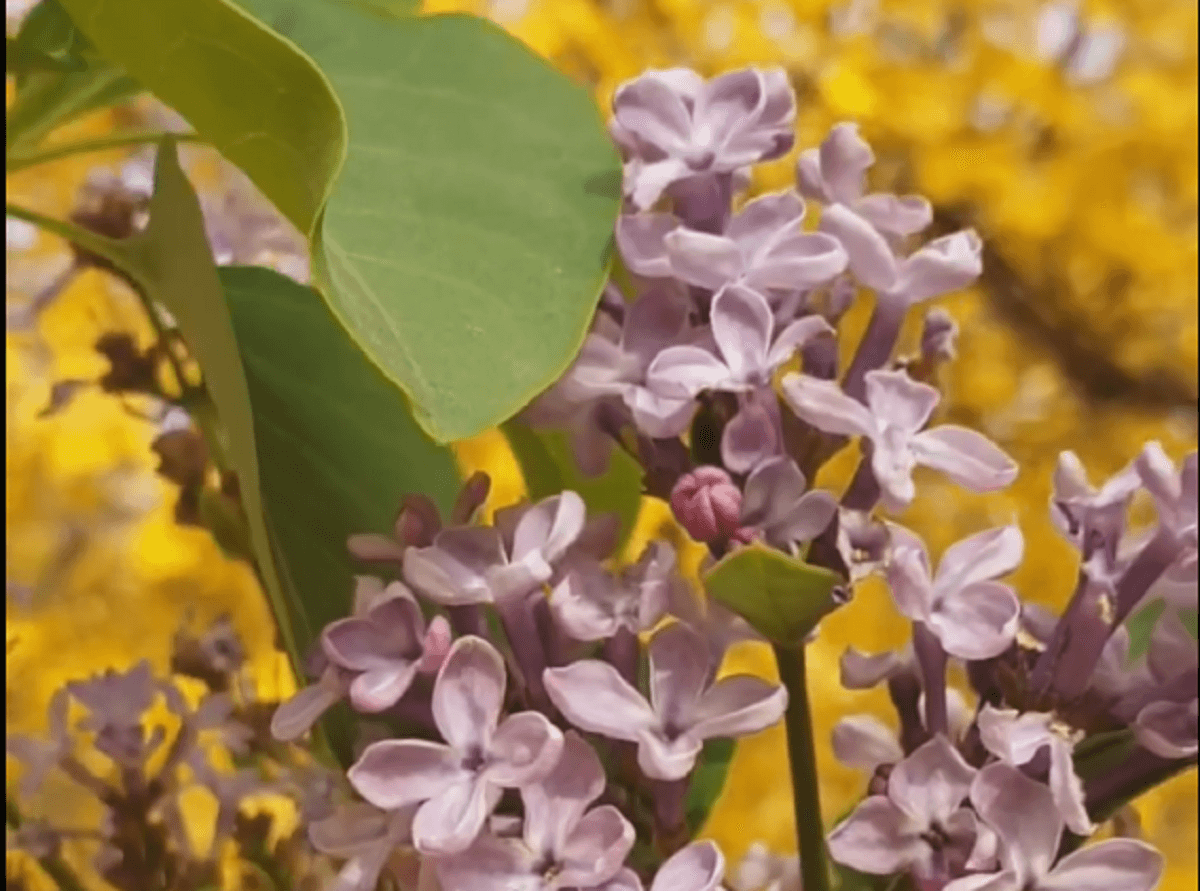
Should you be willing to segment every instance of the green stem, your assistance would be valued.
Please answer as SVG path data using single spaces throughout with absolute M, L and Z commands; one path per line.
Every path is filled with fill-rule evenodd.
M 804 645 L 793 648 L 775 645 L 774 649 L 781 681 L 788 694 L 788 703 L 784 718 L 793 790 L 793 799 L 803 888 L 807 891 L 830 891 L 830 874 L 825 847 L 824 830 L 821 814 L 812 721 L 807 685 Z
M 180 143 L 206 143 L 202 136 L 193 133 L 175 134 L 158 131 L 141 131 L 93 139 L 70 142 L 23 154 L 19 153 L 6 156 L 6 173 L 13 173 L 30 167 L 47 163 L 77 154 L 98 152 L 159 142 L 165 137 L 170 136 Z

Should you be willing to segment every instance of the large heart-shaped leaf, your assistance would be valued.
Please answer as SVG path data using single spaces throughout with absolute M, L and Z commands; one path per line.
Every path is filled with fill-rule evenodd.
M 102 56 L 123 69 L 186 118 L 198 132 L 231 161 L 244 170 L 275 205 L 301 232 L 312 233 L 344 157 L 346 145 L 345 121 L 333 90 L 310 58 L 234 4 L 220 0 L 58 0 Z
M 353 574 L 362 569 L 351 562 L 344 543 L 351 532 L 389 532 L 404 493 L 425 492 L 447 511 L 459 487 L 456 466 L 450 451 L 431 442 L 413 421 L 402 394 L 361 354 L 316 292 L 266 268 L 231 267 L 220 270 L 249 384 L 261 472 L 263 502 L 293 584 L 314 629 L 350 613 Z
M 411 397 L 419 423 L 439 442 L 467 437 L 509 418 L 564 370 L 581 343 L 607 270 L 612 228 L 619 206 L 620 162 L 587 91 L 558 74 L 517 41 L 489 22 L 462 15 L 404 18 L 374 16 L 352 4 L 309 0 L 251 0 L 251 10 L 314 57 L 337 89 L 354 141 L 318 228 L 320 188 L 331 183 L 338 157 L 325 97 L 291 45 L 254 24 L 225 0 L 158 1 L 148 16 L 146 0 L 62 0 L 86 34 L 106 56 L 125 66 L 241 168 L 301 230 L 312 234 L 315 266 L 322 294 L 365 354 Z M 313 107 L 297 117 L 297 105 L 311 95 Z M 150 20 L 153 29 L 128 29 L 128 22 Z

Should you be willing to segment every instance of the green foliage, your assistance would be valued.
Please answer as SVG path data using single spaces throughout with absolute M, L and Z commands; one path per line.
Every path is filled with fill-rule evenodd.
M 97 49 L 109 62 L 119 65 L 187 119 L 223 155 L 246 172 L 284 215 L 303 232 L 312 234 L 346 150 L 345 122 L 336 98 L 319 69 L 305 55 L 236 6 L 223 0 L 148 3 L 144 0 L 60 0 Z
M 1166 609 L 1166 602 L 1160 599 L 1145 605 L 1132 614 L 1126 621 L 1126 626 L 1129 636 L 1128 660 L 1131 663 L 1145 655 L 1149 649 L 1152 635 L 1157 623 L 1163 615 Z
M 129 277 L 152 313 L 155 305 L 165 306 L 175 319 L 191 351 L 203 368 L 205 387 L 212 406 L 206 401 L 187 407 L 195 413 L 210 413 L 214 408 L 220 420 L 220 435 L 216 445 L 237 475 L 242 503 L 248 523 L 251 549 L 274 612 L 284 646 L 298 666 L 297 631 L 308 637 L 304 617 L 295 610 L 296 599 L 285 594 L 278 576 L 260 494 L 260 478 L 249 392 L 229 311 L 207 239 L 200 204 L 178 161 L 174 141 L 168 138 L 159 145 L 148 224 L 143 232 L 123 240 L 112 239 L 9 207 L 9 215 L 28 218 L 106 260 Z
M 17 90 L 15 99 L 6 114 L 6 162 L 31 151 L 54 129 L 89 112 L 126 101 L 142 91 L 140 85 L 119 68 L 97 57 L 93 46 L 79 30 L 58 0 L 42 0 L 29 14 L 15 38 L 7 38 L 6 72 L 15 76 Z
M 824 568 L 813 566 L 774 549 L 755 543 L 737 550 L 720 561 L 704 575 L 704 581 L 710 595 L 724 606 L 741 616 L 757 631 L 772 642 L 785 646 L 799 645 L 817 623 L 837 605 L 836 591 L 843 582 L 838 575 Z
M 324 294 L 360 346 L 412 398 L 419 422 L 439 441 L 468 437 L 511 416 L 566 368 L 581 343 L 606 274 L 611 234 L 619 203 L 619 162 L 590 97 L 493 24 L 464 15 L 386 20 L 334 4 L 291 0 L 256 0 L 250 6 L 311 54 L 327 73 L 345 107 L 353 141 L 344 170 L 327 209 L 317 263 Z
M 632 534 L 641 503 L 641 467 L 631 456 L 618 449 L 612 454 L 608 471 L 595 479 L 584 476 L 577 467 L 567 435 L 558 431 L 535 431 L 515 420 L 505 423 L 502 429 L 521 468 L 529 497 L 535 501 L 554 495 L 566 489 L 577 491 L 583 498 L 591 515 L 608 512 L 616 513 L 620 519 L 618 546 L 624 545 Z
M 353 344 L 315 291 L 269 269 L 231 266 L 220 270 L 247 375 L 261 466 L 263 502 L 284 561 L 304 611 L 314 629 L 350 613 L 354 574 L 362 569 L 350 560 L 344 542 L 352 532 L 389 532 L 404 493 L 421 491 L 448 511 L 459 484 L 455 462 L 448 450 L 431 442 L 415 424 L 403 398 Z
M 337 317 L 371 360 L 411 397 L 420 424 L 440 441 L 468 437 L 509 417 L 564 370 L 582 340 L 607 270 L 612 228 L 619 206 L 619 162 L 590 97 L 497 27 L 473 17 L 407 18 L 374 14 L 327 0 L 253 0 L 251 9 L 316 59 L 337 90 L 337 97 L 309 57 L 225 0 L 161 3 L 161 12 L 149 16 L 142 0 L 63 0 L 104 56 L 125 66 L 246 173 L 297 227 L 311 236 L 319 287 Z M 342 170 L 346 131 L 339 99 L 355 139 Z
M 685 804 L 685 815 L 688 828 L 693 836 L 699 833 L 722 791 L 736 746 L 733 739 L 713 739 L 706 742 L 691 779 Z

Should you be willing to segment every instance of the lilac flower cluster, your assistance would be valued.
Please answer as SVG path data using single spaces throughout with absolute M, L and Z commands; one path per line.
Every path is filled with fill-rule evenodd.
M 918 534 L 888 519 L 914 501 L 919 466 L 978 493 L 1003 490 L 1018 471 L 1003 450 L 972 429 L 931 422 L 939 403 L 935 369 L 954 357 L 955 323 L 943 310 L 928 308 L 918 357 L 895 355 L 908 311 L 972 283 L 981 272 L 980 239 L 969 229 L 921 241 L 934 216 L 924 198 L 867 192 L 874 155 L 852 124 L 836 125 L 821 145 L 798 156 L 795 189 L 742 202 L 748 167 L 791 151 L 795 101 L 782 71 L 749 69 L 707 80 L 678 69 L 648 72 L 617 90 L 610 130 L 625 159 L 625 206 L 614 233 L 622 260 L 574 365 L 524 414 L 527 423 L 568 429 L 579 466 L 590 475 L 602 474 L 615 447 L 637 458 L 647 494 L 667 500 L 679 524 L 717 559 L 753 543 L 837 572 L 849 583 L 880 574 L 912 628 L 912 645 L 901 653 L 845 653 L 842 683 L 858 689 L 885 683 L 900 720 L 898 735 L 864 715 L 845 719 L 833 734 L 838 757 L 872 773 L 868 797 L 827 839 L 834 860 L 866 874 L 905 878 L 918 889 L 1150 891 L 1162 872 L 1161 856 L 1138 840 L 1118 839 L 1074 849 L 1130 798 L 1197 762 L 1196 453 L 1177 468 L 1154 442 L 1098 490 L 1069 452 L 1061 457 L 1051 509 L 1063 534 L 1080 551 L 1078 586 L 1061 618 L 1024 604 L 1002 579 L 1021 563 L 1025 540 L 1016 525 L 978 531 L 946 550 L 935 566 Z M 347 778 L 363 800 L 311 827 L 314 845 L 347 858 L 338 891 L 368 891 L 396 849 L 413 849 L 444 891 L 499 889 L 717 889 L 725 867 L 717 848 L 692 839 L 684 801 L 707 741 L 758 732 L 786 714 L 789 690 L 750 676 L 717 677 L 729 643 L 757 635 L 748 622 L 687 589 L 669 545 L 653 541 L 635 566 L 616 568 L 613 519 L 591 516 L 573 491 L 500 510 L 490 526 L 476 522 L 488 481 L 468 480 L 447 526 L 427 498 L 409 496 L 390 535 L 354 535 L 350 551 L 394 580 L 359 579 L 354 615 L 325 628 L 311 666 L 315 683 L 277 711 L 272 728 L 279 738 L 296 739 L 338 700 L 385 720 L 397 735 L 362 748 Z M 851 443 L 862 459 L 842 496 L 807 488 L 825 460 Z M 844 356 L 838 322 L 863 289 L 875 292 L 868 330 Z M 737 887 L 793 881 L 760 853 L 738 870 Z M 1129 503 L 1144 494 L 1155 503 L 1158 521 L 1150 532 L 1128 530 Z M 1146 642 L 1135 643 L 1126 619 L 1161 600 L 1163 613 Z M 975 703 L 946 683 L 952 661 L 965 666 Z M 804 226 L 810 205 L 820 213 L 816 227 Z

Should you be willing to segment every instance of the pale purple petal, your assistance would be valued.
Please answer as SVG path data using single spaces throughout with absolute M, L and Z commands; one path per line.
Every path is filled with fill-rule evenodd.
M 448 855 L 464 852 L 477 839 L 489 815 L 499 799 L 499 795 L 491 790 L 486 782 L 472 778 L 454 784 L 426 802 L 416 811 L 412 829 L 414 847 L 421 853 L 429 855 Z
M 970 791 L 976 770 L 968 764 L 946 738 L 939 735 L 925 743 L 894 768 L 888 779 L 888 795 L 891 801 L 923 827 L 946 821 L 959 807 Z
M 905 260 L 902 264 L 895 291 L 911 304 L 962 289 L 973 283 L 982 272 L 981 241 L 974 230 L 964 230 L 932 241 Z
M 742 252 L 736 242 L 729 238 L 681 228 L 668 234 L 664 239 L 674 275 L 686 283 L 716 291 L 726 283 L 736 280 L 744 272 L 744 260 Z
M 911 450 L 919 464 L 938 470 L 960 485 L 977 492 L 998 491 L 1010 485 L 1017 476 L 1018 468 L 1013 460 L 982 434 L 966 428 L 950 425 L 944 425 L 918 434 L 912 438 Z
M 683 345 L 667 348 L 652 363 L 647 373 L 648 388 L 652 393 L 671 400 L 688 400 L 704 390 L 722 390 L 733 383 L 729 368 L 713 354 L 698 346 Z
M 746 473 L 778 453 L 779 446 L 775 423 L 769 411 L 755 400 L 742 406 L 738 412 L 725 426 L 722 432 L 721 447 L 722 462 L 732 473 Z M 747 510 L 743 499 L 743 515 Z
M 661 213 L 625 214 L 619 217 L 615 228 L 617 244 L 626 267 L 636 274 L 652 278 L 668 278 L 672 273 L 664 238 L 680 225 L 678 219 L 671 214 Z
M 1019 526 L 1004 526 L 978 533 L 951 545 L 942 555 L 937 572 L 935 585 L 939 593 L 944 594 L 961 589 L 974 583 L 997 578 L 1015 570 L 1023 558 L 1024 542 Z
M 829 526 L 838 510 L 838 504 L 830 493 L 820 490 L 814 490 L 804 494 L 786 515 L 781 517 L 768 532 L 768 537 L 774 541 L 791 543 L 812 541 Z
M 761 196 L 749 202 L 732 219 L 725 234 L 737 242 L 743 250 L 752 254 L 769 240 L 785 229 L 796 229 L 805 216 L 804 202 L 792 190 Z
M 1194 699 L 1187 703 L 1163 701 L 1149 704 L 1139 711 L 1134 724 L 1134 730 L 1139 743 L 1153 753 L 1163 758 L 1172 759 L 1194 757 L 1198 752 L 1197 735 L 1198 701 Z
M 940 394 L 934 387 L 915 381 L 903 371 L 888 371 L 876 370 L 865 374 L 866 401 L 876 418 L 884 424 L 908 433 L 914 433 L 924 427 L 940 400 Z
M 639 431 L 653 438 L 672 438 L 680 435 L 690 426 L 691 420 L 698 406 L 691 396 L 676 398 L 659 395 L 646 388 L 638 387 L 626 393 L 625 400 L 633 415 L 635 424 Z M 711 357 L 719 366 L 722 376 L 728 373 L 715 357 Z M 680 385 L 669 383 L 668 388 Z M 681 389 L 690 390 L 690 385 Z M 611 442 L 606 436 L 605 441 Z
M 833 752 L 843 765 L 873 772 L 878 766 L 896 764 L 904 758 L 904 753 L 898 742 L 895 731 L 871 715 L 852 715 L 837 722 L 833 729 L 831 737 Z
M 503 705 L 506 677 L 503 659 L 491 644 L 478 637 L 469 636 L 461 638 L 454 643 L 437 677 L 432 698 L 432 709 L 435 722 L 444 739 L 455 749 L 464 752 L 487 747 L 497 724 Z
M 573 730 L 564 735 L 562 751 L 558 762 L 548 775 L 539 781 L 525 785 L 521 791 L 525 812 L 524 837 L 530 848 L 537 852 L 559 851 L 563 846 L 565 841 L 588 807 L 604 791 L 606 780 L 603 768 L 593 748 Z
M 679 158 L 670 157 L 660 161 L 646 162 L 636 158 L 624 165 L 623 171 L 624 191 L 635 208 L 639 210 L 648 209 L 660 199 L 664 191 L 674 183 L 690 175 L 691 171 L 686 163 Z
M 1145 843 L 1130 839 L 1110 839 L 1076 851 L 1064 858 L 1051 873 L 1039 882 L 1037 891 L 1151 891 L 1159 885 L 1164 869 L 1164 860 L 1160 853 Z
M 768 250 L 759 255 L 746 271 L 746 284 L 757 289 L 793 290 L 813 287 L 827 283 L 846 269 L 848 261 L 847 251 L 837 238 L 823 232 L 791 234 L 772 243 Z
M 655 357 L 664 349 L 680 341 L 686 328 L 690 302 L 682 290 L 672 285 L 651 287 L 644 292 L 626 310 L 621 343 L 622 348 L 638 365 L 640 380 Z
M 632 826 L 613 805 L 604 805 L 590 811 L 578 821 L 557 851 L 562 869 L 558 876 L 559 886 L 590 888 L 613 877 L 622 867 L 635 841 L 635 832 Z
M 787 702 L 787 691 L 783 687 L 749 675 L 735 675 L 723 678 L 711 686 L 700 699 L 693 714 L 693 724 L 688 732 L 697 738 L 736 737 L 756 733 L 776 723 L 783 715 Z
M 347 689 L 346 683 L 337 670 L 331 667 L 317 683 L 304 688 L 276 708 L 271 721 L 271 733 L 276 740 L 289 741 L 297 739 L 309 730 L 326 710 L 342 699 Z
M 773 317 L 766 299 L 756 291 L 739 285 L 727 285 L 714 296 L 711 311 L 711 331 L 726 365 L 734 381 L 766 383 L 757 379 L 766 372 L 768 351 L 773 327 Z
M 875 158 L 871 148 L 859 135 L 857 123 L 841 123 L 834 126 L 819 148 L 819 158 L 822 177 L 828 188 L 832 200 L 846 204 L 852 203 L 862 196 L 865 186 L 866 171 L 873 165 Z
M 881 292 L 889 292 L 897 286 L 900 270 L 892 249 L 883 235 L 865 219 L 850 208 L 840 204 L 831 204 L 823 210 L 819 227 L 820 231 L 833 237 L 840 243 L 846 254 L 850 271 L 861 284 Z
M 1057 735 L 1051 740 L 1049 783 L 1056 805 L 1068 829 L 1085 838 L 1096 830 L 1087 813 L 1082 782 L 1075 772 L 1072 755 L 1074 744 Z
M 702 749 L 702 740 L 688 732 L 669 737 L 660 730 L 642 732 L 638 738 L 637 758 L 640 769 L 648 778 L 670 782 L 682 779 L 693 770 Z
M 364 672 L 353 680 L 349 692 L 351 701 L 355 708 L 362 712 L 375 713 L 386 710 L 396 703 L 409 688 L 417 672 L 417 662 L 398 661 L 386 666 L 378 667 Z
M 482 775 L 490 782 L 503 787 L 517 788 L 542 779 L 552 770 L 560 757 L 563 745 L 563 734 L 545 716 L 537 712 L 527 711 L 509 716 L 500 723 L 486 752 L 487 762 Z
M 802 152 L 798 159 L 796 169 L 798 189 L 804 197 L 824 203 L 833 203 L 835 200 L 829 192 L 821 171 L 820 149 L 812 148 Z
M 621 86 L 615 93 L 613 103 L 614 118 L 622 129 L 638 142 L 655 148 L 668 155 L 677 153 L 689 145 L 692 125 L 691 114 L 681 98 L 671 86 L 656 78 L 640 77 Z
M 784 511 L 800 499 L 806 491 L 806 480 L 794 461 L 784 456 L 778 456 L 762 463 L 750 474 L 745 484 L 742 506 L 742 520 L 744 524 L 759 526 L 770 525 L 777 521 Z
M 1020 878 L 1011 872 L 1003 872 L 992 874 L 975 874 L 956 879 L 945 886 L 941 891 L 1024 891 L 1020 884 Z
M 1030 712 L 1021 714 L 1011 709 L 998 709 L 986 703 L 981 710 L 977 719 L 981 740 L 987 749 L 1002 760 L 1015 765 L 1027 764 L 1040 750 L 1051 742 L 1050 725 L 1054 716 L 1048 713 Z
M 348 779 L 357 792 L 370 803 L 385 810 L 393 810 L 438 796 L 453 786 L 468 782 L 472 774 L 461 766 L 459 757 L 447 746 L 423 740 L 384 740 L 369 745 L 348 772 Z
M 998 656 L 1009 647 L 1016 634 L 1020 617 L 1020 602 L 1009 587 L 997 582 L 984 581 L 972 584 L 951 595 L 938 598 L 927 622 L 949 654 L 965 660 L 982 660 Z
M 833 330 L 821 316 L 811 315 L 797 320 L 786 326 L 775 338 L 770 350 L 767 363 L 772 370 L 790 360 L 795 351 L 814 337 L 824 334 L 834 334 Z
M 836 861 L 859 871 L 879 875 L 887 875 L 902 871 L 921 859 L 926 847 L 919 835 L 920 828 L 885 796 L 870 796 L 860 803 L 853 813 L 832 831 L 828 839 L 830 856 Z
M 560 625 L 572 638 L 582 641 L 599 641 L 613 636 L 621 625 L 620 618 L 614 610 L 614 602 L 620 595 L 617 581 L 600 567 L 585 566 L 568 574 L 554 589 L 550 599 L 551 607 Z
M 840 681 L 846 689 L 871 689 L 890 677 L 909 661 L 905 656 L 894 651 L 887 651 L 877 654 L 864 654 L 851 647 L 847 647 L 839 661 Z
M 534 854 L 516 839 L 498 837 L 485 833 L 480 835 L 468 849 L 457 854 L 436 859 L 436 868 L 441 889 L 458 891 L 491 891 L 498 886 L 508 891 L 544 891 L 545 887 L 542 877 L 534 871 L 536 866 Z
M 923 545 L 918 539 L 899 527 L 893 527 L 892 534 L 894 543 L 890 557 L 885 565 L 885 574 L 896 608 L 911 621 L 925 621 L 936 603 L 929 569 L 928 558 Z
M 693 842 L 670 857 L 659 869 L 649 891 L 717 891 L 724 873 L 724 858 L 717 846 L 711 841 Z
M 502 542 L 498 533 L 494 528 L 471 527 L 446 529 L 438 534 L 434 545 L 424 548 L 410 548 L 405 552 L 404 567 L 404 578 L 410 585 L 436 602 L 445 605 L 456 605 L 488 602 L 492 596 L 486 574 L 494 567 L 502 564 L 505 559 Z
M 545 560 L 552 563 L 560 558 L 581 533 L 586 519 L 586 508 L 582 498 L 576 493 L 569 490 L 540 502 L 530 509 L 521 519 L 514 534 L 513 557 L 514 562 L 523 559 L 532 552 L 539 552 Z
M 657 727 L 658 721 L 648 702 L 609 664 L 595 660 L 583 660 L 564 667 L 547 669 L 544 674 L 544 682 L 551 701 L 570 723 L 583 730 L 616 739 L 636 741 L 640 732 Z
M 916 195 L 898 196 L 892 194 L 880 193 L 865 196 L 854 203 L 854 210 L 879 231 L 904 236 L 915 234 L 927 228 L 932 221 L 932 207 L 926 199 Z
M 845 394 L 837 383 L 800 374 L 790 374 L 784 377 L 781 385 L 787 402 L 801 419 L 824 432 L 850 436 L 857 435 L 873 436 L 876 431 L 875 421 L 870 412 L 863 404 Z
M 976 811 L 996 832 L 1002 844 L 1002 857 L 1007 871 L 1016 873 L 1019 888 L 1030 882 L 1039 882 L 1048 874 L 1057 852 L 1064 825 L 1049 788 L 1029 778 L 1016 768 L 1002 761 L 983 767 L 971 787 L 971 801 Z
M 710 654 L 702 636 L 686 624 L 677 622 L 657 632 L 650 641 L 648 649 L 650 667 L 649 676 L 650 704 L 662 723 L 679 725 L 691 723 L 691 716 L 709 680 Z
M 642 884 L 636 873 L 627 867 L 622 869 L 611 879 L 597 886 L 593 891 L 645 891 Z

